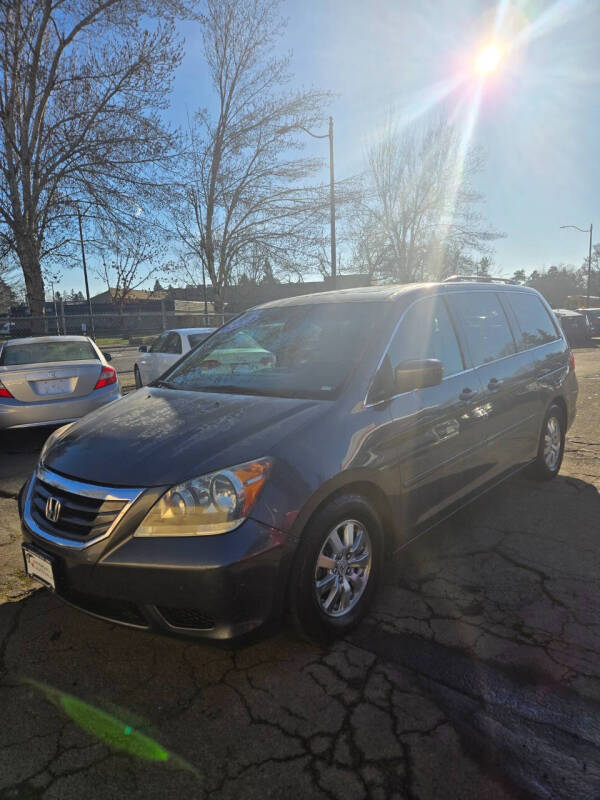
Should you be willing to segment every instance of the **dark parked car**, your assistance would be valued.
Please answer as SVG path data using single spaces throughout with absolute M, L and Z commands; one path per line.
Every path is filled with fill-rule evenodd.
M 585 309 L 581 308 L 576 310 L 587 319 L 590 332 L 592 336 L 600 336 L 600 308 L 587 308 Z
M 565 333 L 568 343 L 574 345 L 583 345 L 587 344 L 591 336 L 590 326 L 586 317 L 579 312 L 567 309 L 554 309 L 554 313 L 558 319 Z
M 446 283 L 346 290 L 277 301 L 248 311 L 220 329 L 151 385 L 54 433 L 46 443 L 38 466 L 21 495 L 25 555 L 29 573 L 43 581 L 66 601 L 94 615 L 134 627 L 219 639 L 238 637 L 275 624 L 287 609 L 302 632 L 320 639 L 342 634 L 358 623 L 372 600 L 386 552 L 392 551 L 527 464 L 539 479 L 552 479 L 560 469 L 566 431 L 575 416 L 577 389 L 573 358 L 563 334 L 546 302 L 532 289 L 488 283 Z M 241 351 L 227 372 L 213 354 L 238 347 Z M 270 355 L 261 360 L 242 358 L 249 339 Z

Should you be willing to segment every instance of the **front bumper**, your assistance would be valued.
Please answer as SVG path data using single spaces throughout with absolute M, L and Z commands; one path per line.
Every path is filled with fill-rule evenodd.
M 47 425 L 63 424 L 80 418 L 102 406 L 119 399 L 121 395 L 119 384 L 113 385 L 94 390 L 91 394 L 81 397 L 30 403 L 23 402 L 13 399 L 2 398 L 0 402 L 0 430 Z
M 291 556 L 286 535 L 249 518 L 237 530 L 217 536 L 143 538 L 133 537 L 133 532 L 160 492 L 152 489 L 135 501 L 108 538 L 83 549 L 66 548 L 35 532 L 26 523 L 27 514 L 23 515 L 22 529 L 24 542 L 53 560 L 57 595 L 70 604 L 92 615 L 127 626 L 164 633 L 220 640 L 236 639 L 275 625 L 281 618 L 284 606 L 287 569 Z M 29 492 L 24 491 L 24 504 L 26 508 Z

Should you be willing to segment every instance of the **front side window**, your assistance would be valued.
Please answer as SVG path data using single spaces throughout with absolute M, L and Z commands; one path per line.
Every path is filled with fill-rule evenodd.
M 89 360 L 97 360 L 98 356 L 91 344 L 86 341 L 65 341 L 35 342 L 9 345 L 5 346 L 0 363 L 5 366 L 12 366 L 56 362 L 63 362 Z
M 249 311 L 227 324 L 202 343 L 161 379 L 162 384 L 174 389 L 297 397 L 326 398 L 334 396 L 361 358 L 366 346 L 381 324 L 383 307 L 381 303 L 348 302 L 344 303 L 320 303 L 258 309 Z
M 464 370 L 463 360 L 454 329 L 442 297 L 431 297 L 418 302 L 408 309 L 390 345 L 388 353 L 392 370 L 396 369 L 402 362 L 413 360 L 436 359 L 442 362 L 444 377 Z
M 516 346 L 504 311 L 495 293 L 491 292 L 461 292 L 449 295 L 448 301 L 456 316 L 460 321 L 468 347 L 472 357 L 474 366 L 479 366 L 516 353 Z
M 520 350 L 525 350 L 557 339 L 557 332 L 548 312 L 538 297 L 530 293 L 514 292 L 503 294 L 503 300 L 512 310 L 516 318 L 518 329 L 515 333 L 518 338 L 517 344 Z

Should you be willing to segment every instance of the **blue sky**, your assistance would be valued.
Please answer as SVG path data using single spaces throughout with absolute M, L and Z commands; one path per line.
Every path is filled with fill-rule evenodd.
M 478 49 L 494 37 L 494 24 L 503 56 L 498 70 L 485 84 L 470 141 L 485 149 L 486 163 L 477 185 L 485 197 L 484 214 L 492 226 L 507 235 L 495 244 L 496 273 L 511 274 L 516 268 L 534 269 L 561 262 L 580 264 L 587 252 L 587 237 L 574 231 L 559 230 L 561 225 L 574 224 L 585 228 L 593 221 L 600 239 L 600 0 L 516 0 L 493 3 L 486 0 L 287 0 L 282 9 L 289 22 L 280 48 L 293 51 L 292 67 L 297 85 L 331 90 L 337 96 L 328 112 L 335 116 L 336 176 L 342 178 L 362 170 L 366 153 L 390 110 L 401 120 L 414 118 L 435 98 L 435 89 L 470 71 Z M 212 102 L 203 60 L 199 27 L 188 24 L 179 27 L 186 40 L 186 56 L 175 80 L 170 117 L 177 125 L 184 122 L 186 114 Z M 445 107 L 466 130 L 469 108 L 469 82 L 444 97 Z M 308 152 L 326 154 L 326 142 L 307 141 Z

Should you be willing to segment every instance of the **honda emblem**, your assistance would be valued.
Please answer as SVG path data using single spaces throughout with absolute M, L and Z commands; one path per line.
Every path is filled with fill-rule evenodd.
M 56 498 L 51 496 L 47 498 L 45 509 L 45 515 L 47 519 L 51 522 L 56 523 L 59 518 L 61 510 L 61 502 Z

